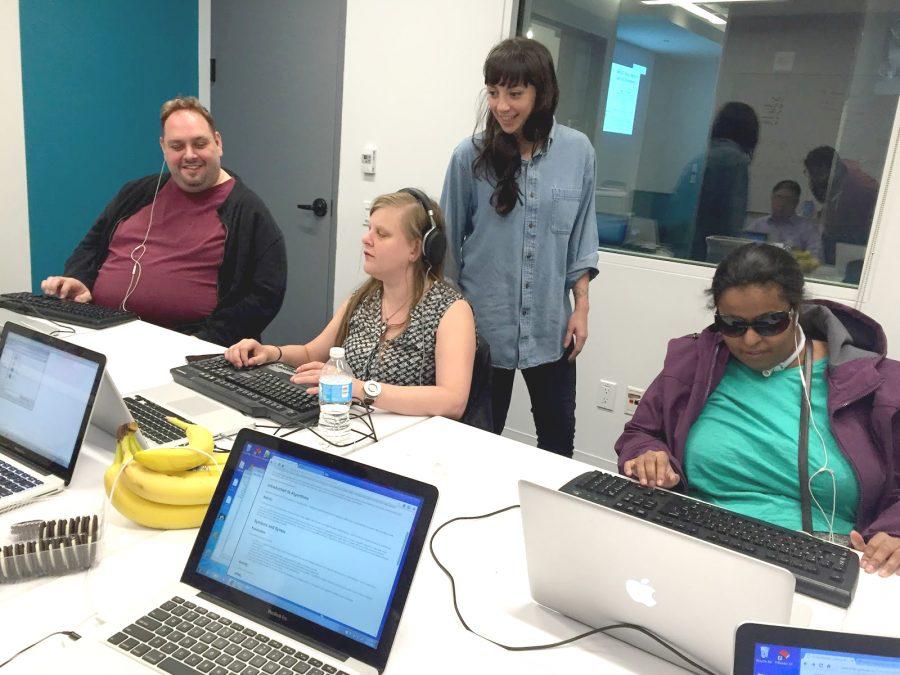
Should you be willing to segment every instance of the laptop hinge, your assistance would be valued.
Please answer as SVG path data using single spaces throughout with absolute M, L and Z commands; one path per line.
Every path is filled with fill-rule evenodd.
M 36 473 L 42 476 L 47 477 L 54 475 L 53 471 L 31 460 L 15 449 L 8 446 L 0 442 L 0 450 L 10 458 L 24 465 Z
M 270 620 L 266 618 L 262 618 L 248 612 L 244 609 L 231 603 L 224 601 L 220 598 L 210 593 L 201 591 L 197 596 L 207 601 L 225 607 L 230 611 L 262 625 L 269 627 L 281 634 L 285 634 L 286 628 L 284 625 Z M 292 637 L 297 641 L 308 645 L 326 654 L 331 657 L 339 660 L 345 662 L 349 660 L 351 656 L 332 648 L 304 635 L 299 638 Z

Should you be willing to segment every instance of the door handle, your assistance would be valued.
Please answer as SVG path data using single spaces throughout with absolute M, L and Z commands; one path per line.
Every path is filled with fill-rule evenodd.
M 328 211 L 328 204 L 326 200 L 322 198 L 317 198 L 313 200 L 312 204 L 299 204 L 296 206 L 300 209 L 313 211 L 314 215 L 318 217 L 322 217 L 326 215 Z

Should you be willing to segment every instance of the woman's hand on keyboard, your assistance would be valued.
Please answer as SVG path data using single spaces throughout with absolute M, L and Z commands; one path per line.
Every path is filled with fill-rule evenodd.
M 625 476 L 637 478 L 641 485 L 652 487 L 672 488 L 680 482 L 680 476 L 672 469 L 667 451 L 648 451 L 624 463 Z
M 270 345 L 262 345 L 257 340 L 251 339 L 244 339 L 229 347 L 224 353 L 224 358 L 237 368 L 252 366 L 256 366 L 264 364 L 277 359 L 277 347 Z
M 866 542 L 858 531 L 854 530 L 849 534 L 852 546 L 863 553 L 859 566 L 868 573 L 878 572 L 880 576 L 887 577 L 895 573 L 900 574 L 900 538 L 891 536 L 884 532 L 879 532 L 874 535 Z

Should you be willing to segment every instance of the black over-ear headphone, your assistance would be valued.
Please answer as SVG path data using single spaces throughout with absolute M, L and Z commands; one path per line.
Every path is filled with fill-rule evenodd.
M 420 190 L 413 188 L 404 188 L 397 191 L 410 194 L 421 204 L 427 215 L 429 223 L 427 231 L 422 234 L 422 258 L 425 264 L 430 268 L 442 263 L 446 254 L 447 242 L 444 232 L 437 227 L 434 218 L 434 208 L 430 199 Z

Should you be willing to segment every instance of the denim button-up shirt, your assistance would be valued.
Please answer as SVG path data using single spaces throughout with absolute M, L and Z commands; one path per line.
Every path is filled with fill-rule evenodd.
M 572 310 L 568 290 L 586 273 L 596 276 L 599 245 L 595 211 L 595 152 L 586 135 L 554 122 L 546 148 L 529 160 L 523 160 L 518 182 L 521 199 L 506 216 L 499 215 L 490 203 L 493 187 L 484 177 L 475 178 L 472 166 L 478 152 L 471 138 L 464 139 L 454 151 L 443 185 L 441 204 L 448 226 L 448 276 L 456 281 L 474 309 L 478 328 L 490 344 L 493 366 L 510 369 L 527 368 L 556 361 L 563 354 L 563 339 Z

